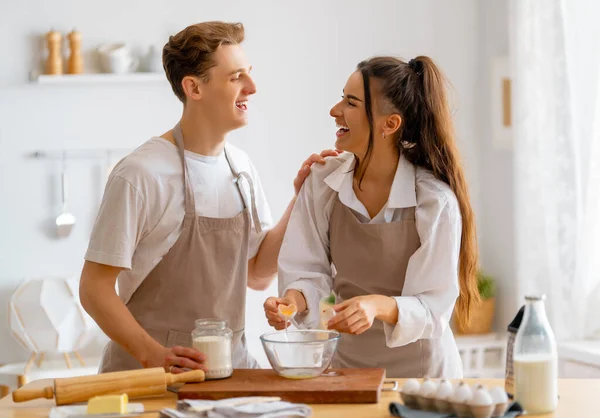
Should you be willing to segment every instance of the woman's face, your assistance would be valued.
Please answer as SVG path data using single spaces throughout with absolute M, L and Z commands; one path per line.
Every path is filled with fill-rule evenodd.
M 350 75 L 343 91 L 342 100 L 335 105 L 330 111 L 330 115 L 334 118 L 339 129 L 336 133 L 336 148 L 355 154 L 360 159 L 364 158 L 368 147 L 370 129 L 365 104 L 363 77 L 361 73 L 357 71 Z M 390 146 L 395 149 L 394 136 L 400 127 L 402 120 L 399 114 L 385 109 L 385 99 L 378 92 L 378 82 L 370 79 L 371 101 L 371 109 L 373 117 L 373 133 L 374 147 L 385 146 Z
M 354 72 L 349 77 L 343 91 L 342 100 L 337 103 L 330 111 L 330 115 L 335 119 L 336 125 L 339 129 L 336 133 L 336 140 L 335 147 L 342 150 L 353 153 L 360 158 L 366 151 L 368 143 L 369 133 L 369 125 L 365 108 L 363 78 L 361 72 Z

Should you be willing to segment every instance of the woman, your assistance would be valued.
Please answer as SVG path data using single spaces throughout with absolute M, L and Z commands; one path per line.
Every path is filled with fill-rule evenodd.
M 314 167 L 296 202 L 279 257 L 279 285 L 281 298 L 269 298 L 264 305 L 268 322 L 278 330 L 285 325 L 277 313 L 278 304 L 295 304 L 298 310 L 297 321 L 313 328 L 319 320 L 319 300 L 333 292 L 336 296 L 335 315 L 328 323 L 328 328 L 342 333 L 333 367 L 383 367 L 391 377 L 462 377 L 462 365 L 449 322 L 454 309 L 458 322 L 468 322 L 470 306 L 478 302 L 476 271 L 478 260 L 474 217 L 454 136 L 443 76 L 430 58 L 421 55 L 407 63 L 393 57 L 377 57 L 361 62 L 347 81 L 342 100 L 329 111 L 338 126 L 336 147 L 347 152 L 328 160 L 324 166 Z

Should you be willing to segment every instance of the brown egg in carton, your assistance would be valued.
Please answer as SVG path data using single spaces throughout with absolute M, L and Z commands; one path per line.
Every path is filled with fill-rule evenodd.
M 505 414 L 509 404 L 507 394 L 503 388 L 495 387 L 490 390 L 481 385 L 476 385 L 472 388 L 463 381 L 455 385 L 450 381 L 443 379 L 438 381 L 426 378 L 421 384 L 417 379 L 408 379 L 399 392 L 404 405 L 412 409 L 436 412 L 445 414 L 454 413 L 460 418 L 484 418 L 501 417 Z

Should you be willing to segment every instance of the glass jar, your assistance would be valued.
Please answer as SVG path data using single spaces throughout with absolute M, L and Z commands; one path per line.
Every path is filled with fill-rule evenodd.
M 206 357 L 204 364 L 206 368 L 206 380 L 217 379 L 223 379 L 231 376 L 233 372 L 232 361 L 232 341 L 233 331 L 227 326 L 227 321 L 219 319 L 209 318 L 207 319 L 199 319 L 195 321 L 195 328 L 192 332 L 192 338 L 193 348 L 204 354 Z
M 558 364 L 556 340 L 547 318 L 544 303 L 545 296 L 527 296 L 523 320 L 516 335 L 513 355 L 514 367 L 514 388 L 515 400 L 521 404 L 528 414 L 543 414 L 552 412 L 556 409 L 558 401 Z

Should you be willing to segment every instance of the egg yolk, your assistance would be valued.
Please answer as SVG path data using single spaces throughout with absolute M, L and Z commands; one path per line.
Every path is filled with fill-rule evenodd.
M 278 308 L 280 313 L 284 316 L 290 316 L 296 313 L 297 309 L 295 305 L 293 304 L 289 305 L 279 305 Z

